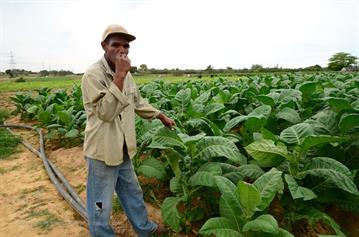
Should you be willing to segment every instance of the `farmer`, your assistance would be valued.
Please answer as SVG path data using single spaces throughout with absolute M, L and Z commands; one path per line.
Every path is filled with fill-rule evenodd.
M 101 237 L 116 236 L 109 222 L 112 208 L 112 198 L 115 191 L 127 216 L 135 231 L 140 236 L 149 236 L 156 233 L 160 234 L 166 231 L 165 226 L 154 222 L 148 219 L 147 212 L 143 198 L 143 193 L 134 170 L 131 160 L 136 152 L 135 113 L 145 119 L 160 119 L 164 125 L 171 128 L 175 126 L 175 122 L 149 104 L 146 100 L 142 98 L 130 72 L 131 63 L 128 55 L 131 41 L 135 40 L 135 36 L 129 34 L 125 28 L 119 25 L 109 25 L 104 32 L 101 44 L 105 55 L 98 61 L 89 67 L 82 78 L 82 90 L 84 107 L 87 114 L 87 122 L 85 131 L 84 154 L 87 160 L 88 169 L 87 184 L 87 204 L 89 231 L 93 237 Z

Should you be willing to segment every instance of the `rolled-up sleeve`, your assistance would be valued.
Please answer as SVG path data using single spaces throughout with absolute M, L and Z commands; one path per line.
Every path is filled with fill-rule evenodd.
M 95 115 L 100 119 L 104 121 L 109 122 L 113 121 L 129 104 L 128 97 L 122 93 L 116 85 L 112 82 L 108 88 L 105 85 L 105 83 L 101 83 L 99 75 L 93 74 L 84 74 L 82 81 L 82 87 L 84 99 L 84 103 L 89 103 Z

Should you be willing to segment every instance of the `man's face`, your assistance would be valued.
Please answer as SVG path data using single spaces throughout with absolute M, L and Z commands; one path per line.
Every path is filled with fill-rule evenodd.
M 113 64 L 115 64 L 115 59 L 117 54 L 121 54 L 128 55 L 130 46 L 129 43 L 128 39 L 126 39 L 126 37 L 119 35 L 111 35 L 107 40 L 102 42 L 102 46 L 105 52 L 105 55 L 108 60 Z

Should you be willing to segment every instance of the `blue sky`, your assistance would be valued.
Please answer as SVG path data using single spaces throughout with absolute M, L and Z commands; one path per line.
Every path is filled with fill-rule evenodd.
M 101 57 L 103 53 L 100 43 L 102 32 L 108 24 L 118 23 L 123 25 L 138 38 L 131 44 L 130 57 L 133 65 L 147 64 L 151 68 L 183 68 L 203 69 L 210 65 L 216 68 L 224 68 L 228 66 L 235 68 L 248 68 L 253 64 L 261 64 L 266 67 L 280 66 L 285 67 L 302 67 L 318 64 L 325 67 L 330 56 L 337 52 L 344 51 L 359 57 L 359 0 L 195 0 L 103 0 L 99 1 L 81 0 L 0 0 L 0 72 L 12 66 L 36 71 L 44 69 L 61 69 L 82 72 L 91 64 Z M 10 51 L 14 64 L 10 64 Z

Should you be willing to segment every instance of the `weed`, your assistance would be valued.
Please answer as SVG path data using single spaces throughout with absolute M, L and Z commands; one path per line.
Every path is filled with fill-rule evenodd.
M 9 156 L 15 152 L 16 152 L 16 148 L 17 146 L 20 142 L 20 138 L 11 134 L 7 129 L 1 128 L 0 129 L 0 160 L 10 159 L 9 158 Z

